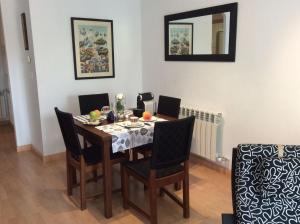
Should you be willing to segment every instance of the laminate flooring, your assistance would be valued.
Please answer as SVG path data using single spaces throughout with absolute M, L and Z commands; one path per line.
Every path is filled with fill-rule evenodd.
M 107 220 L 103 214 L 103 197 L 96 199 L 87 201 L 87 209 L 83 212 L 73 204 L 66 194 L 66 175 L 65 162 L 63 159 L 50 162 L 44 164 L 38 156 L 30 151 L 17 153 L 14 138 L 13 128 L 7 125 L 5 126 L 0 126 L 0 224 L 74 224 L 85 223 L 89 224 L 98 223 L 133 224 L 148 223 L 148 220 L 132 209 L 124 210 L 122 206 L 122 200 L 121 193 L 113 193 L 113 217 Z M 182 215 L 182 209 L 174 202 L 166 196 L 158 198 L 158 222 L 163 224 L 172 223 L 183 223 L 214 224 L 221 223 L 221 213 L 232 213 L 230 183 L 230 177 L 201 165 L 190 163 L 190 203 L 191 215 L 189 219 L 184 219 Z M 132 179 L 130 187 L 130 197 L 138 204 L 147 210 L 148 203 L 147 194 L 141 184 Z M 93 182 L 88 184 L 87 191 L 89 193 L 101 192 L 101 180 L 96 183 Z M 120 187 L 120 177 L 119 168 L 117 165 L 113 171 L 113 184 L 114 188 Z M 179 191 L 175 193 L 182 198 L 182 192 Z M 79 194 L 75 189 L 75 196 Z

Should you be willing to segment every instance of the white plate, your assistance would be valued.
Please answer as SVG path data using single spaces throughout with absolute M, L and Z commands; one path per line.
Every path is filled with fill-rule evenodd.
M 144 123 L 140 122 L 134 123 L 134 124 L 129 121 L 125 121 L 125 122 L 118 123 L 118 125 L 126 128 L 139 128 L 144 127 Z
M 144 120 L 144 118 L 143 117 L 139 118 L 139 121 L 146 122 L 153 122 L 157 120 L 158 119 L 154 116 L 152 116 L 150 120 Z
M 91 125 L 95 126 L 100 124 L 102 122 L 99 120 L 95 120 L 97 121 L 89 121 L 84 123 L 84 124 Z

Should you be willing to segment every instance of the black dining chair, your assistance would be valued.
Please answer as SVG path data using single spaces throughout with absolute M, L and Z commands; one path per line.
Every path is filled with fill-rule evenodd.
M 164 96 L 160 95 L 159 98 L 157 113 L 158 114 L 159 114 L 167 116 L 174 118 L 178 118 L 179 116 L 181 99 L 172 97 Z M 133 150 L 133 160 L 137 160 L 138 159 L 138 155 L 139 153 L 143 155 L 145 157 L 149 156 L 151 153 L 151 144 L 146 144 L 148 145 L 143 145 L 134 149 Z
M 192 137 L 195 118 L 196 117 L 192 116 L 187 118 L 171 121 L 159 122 L 155 123 L 154 131 L 152 155 L 151 157 L 133 161 L 126 162 L 122 164 L 122 184 L 123 206 L 126 210 L 130 206 L 137 210 L 150 219 L 151 224 L 157 224 L 157 189 L 160 189 L 161 195 L 166 194 L 183 208 L 183 214 L 184 218 L 189 218 L 189 157 Z M 148 213 L 139 207 L 129 199 L 129 176 L 132 176 L 146 185 L 149 191 L 150 213 Z M 167 190 L 164 186 L 175 183 L 183 181 L 183 200 L 179 199 L 178 197 Z
M 97 110 L 95 109 L 101 110 L 103 106 L 109 106 L 109 97 L 108 93 L 103 93 L 101 94 L 96 94 L 84 95 L 80 95 L 78 96 L 80 109 L 80 113 L 83 115 L 89 114 L 92 110 Z
M 86 193 L 85 190 L 86 186 L 86 182 L 93 181 L 103 176 L 92 177 L 92 179 L 86 180 L 86 173 L 97 171 L 102 165 L 101 160 L 102 162 L 101 156 L 102 154 L 99 147 L 93 145 L 82 149 L 80 143 L 78 135 L 74 122 L 72 114 L 60 111 L 56 106 L 55 108 L 55 112 L 57 116 L 59 124 L 62 134 L 66 149 L 66 155 L 67 177 L 67 192 L 69 196 L 72 196 L 72 189 L 77 186 L 76 170 L 80 171 L 79 172 L 80 181 L 79 185 L 80 187 L 80 203 L 79 203 L 71 198 L 73 202 L 83 210 L 86 209 L 86 199 L 95 197 L 99 195 L 95 195 L 91 197 L 86 197 Z M 127 153 L 111 153 L 111 165 L 123 162 L 128 160 L 129 154 Z
M 157 113 L 158 114 L 164 115 L 167 116 L 174 118 L 178 118 L 180 110 L 180 105 L 181 99 L 172 97 L 164 96 L 160 95 L 159 98 Z M 138 159 L 138 153 L 142 154 L 145 157 L 149 156 L 151 152 L 152 151 L 148 148 L 151 148 L 151 144 L 147 145 L 146 145 L 136 148 L 133 153 L 133 158 L 134 160 Z
M 158 103 L 157 114 L 159 114 L 174 118 L 178 118 L 179 116 L 181 99 L 173 97 L 165 96 L 161 95 L 160 94 Z M 142 156 L 145 157 L 143 158 L 151 156 L 151 152 L 152 144 L 146 144 L 148 145 L 143 145 L 139 147 L 133 149 L 133 160 L 137 160 L 138 158 L 138 154 L 144 155 Z M 174 186 L 176 190 L 180 190 L 181 187 L 180 184 L 175 184 L 175 186 Z
M 159 98 L 157 112 L 157 114 L 160 114 L 175 118 L 178 118 L 179 116 L 181 99 L 167 96 L 160 95 Z
M 79 102 L 80 111 L 81 115 L 85 115 L 88 114 L 92 111 L 97 109 L 101 111 L 102 107 L 105 106 L 109 106 L 109 97 L 108 93 L 100 93 L 102 94 L 98 94 L 80 95 L 78 96 Z M 84 147 L 87 147 L 88 143 L 85 138 L 83 139 L 84 143 Z

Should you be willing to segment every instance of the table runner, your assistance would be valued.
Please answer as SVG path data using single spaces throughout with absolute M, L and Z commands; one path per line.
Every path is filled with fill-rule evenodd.
M 82 123 L 87 124 L 90 122 L 90 115 L 76 115 L 78 116 L 73 116 L 74 119 Z M 106 119 L 106 115 L 101 115 L 100 118 L 100 120 L 104 120 Z
M 118 123 L 115 123 L 101 126 L 97 126 L 96 128 L 112 135 L 112 152 L 114 153 L 122 151 L 139 146 L 153 142 L 154 122 L 145 122 L 144 126 L 140 128 L 128 128 L 120 126 Z M 166 121 L 165 119 L 159 118 L 158 117 L 157 121 Z

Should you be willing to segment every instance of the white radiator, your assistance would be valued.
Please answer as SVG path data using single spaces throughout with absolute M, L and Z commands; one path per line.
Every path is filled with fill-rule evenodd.
M 7 90 L 3 90 L 1 91 L 0 92 L 0 121 L 5 121 L 9 120 L 9 91 Z
M 219 158 L 222 158 L 222 145 L 219 141 L 223 140 L 220 135 L 221 132 L 218 130 L 222 121 L 222 114 L 220 113 L 216 114 L 202 111 L 195 109 L 185 107 L 181 107 L 180 112 L 180 117 L 185 117 L 193 115 L 196 117 L 195 122 L 191 149 L 191 153 L 193 153 L 200 156 L 210 160 L 215 161 Z

